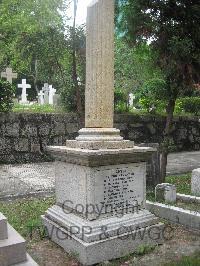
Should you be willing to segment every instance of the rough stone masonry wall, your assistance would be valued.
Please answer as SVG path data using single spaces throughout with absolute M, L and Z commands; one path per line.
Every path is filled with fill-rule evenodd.
M 66 139 L 71 139 L 75 138 L 80 127 L 79 118 L 74 114 L 34 114 L 14 113 L 6 114 L 0 113 L 0 163 L 10 163 L 31 162 L 46 161 L 50 159 L 44 152 L 46 145 L 65 145 Z M 130 115 L 116 115 L 115 120 L 115 127 L 119 128 L 122 132 L 122 135 L 127 139 L 133 140 L 137 143 L 160 143 L 162 139 L 165 122 L 165 118 L 161 117 Z M 200 118 L 186 118 L 180 117 L 175 119 L 172 133 L 171 148 L 174 151 L 200 150 Z

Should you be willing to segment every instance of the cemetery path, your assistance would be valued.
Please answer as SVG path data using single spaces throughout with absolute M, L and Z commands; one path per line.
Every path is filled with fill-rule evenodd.
M 29 195 L 37 195 L 45 195 L 54 192 L 55 182 L 54 163 L 48 163 L 42 163 L 14 165 L 0 165 L 0 199 L 15 197 L 21 197 Z M 173 153 L 169 155 L 168 166 L 167 170 L 168 174 L 177 174 L 190 172 L 194 169 L 200 167 L 200 150 L 195 152 L 189 152 Z
M 167 170 L 168 174 L 172 175 L 175 174 L 179 174 L 191 172 L 193 170 L 197 168 L 200 168 L 200 151 L 196 151 L 192 152 L 187 152 L 173 153 L 169 154 L 168 159 L 168 165 Z

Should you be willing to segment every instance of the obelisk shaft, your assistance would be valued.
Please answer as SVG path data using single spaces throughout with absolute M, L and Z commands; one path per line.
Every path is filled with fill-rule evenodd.
M 113 128 L 114 102 L 114 0 L 94 0 L 88 8 L 87 23 L 87 30 L 86 75 L 85 107 L 86 111 L 85 120 L 85 128 Z

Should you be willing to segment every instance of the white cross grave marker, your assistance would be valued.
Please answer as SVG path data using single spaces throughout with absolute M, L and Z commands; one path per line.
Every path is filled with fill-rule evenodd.
M 42 89 L 43 93 L 44 91 L 44 104 L 49 104 L 49 89 L 50 91 L 49 84 L 47 83 L 45 83 L 43 88 Z
M 53 99 L 54 96 L 56 92 L 56 88 L 55 90 L 51 84 L 49 87 L 50 91 L 49 89 L 49 104 L 52 105 L 54 104 Z
M 21 99 L 20 103 L 22 104 L 26 104 L 28 103 L 27 98 L 28 94 L 26 93 L 26 89 L 31 88 L 31 85 L 26 83 L 26 79 L 22 79 L 22 84 L 18 84 L 18 88 L 22 88 L 22 92 Z
M 134 101 L 136 98 L 134 94 L 132 93 L 130 93 L 129 96 L 129 106 L 132 107 L 133 107 L 134 103 Z
M 8 82 L 10 82 L 12 85 L 12 80 L 15 79 L 17 79 L 18 74 L 13 72 L 12 73 L 12 68 L 6 68 L 6 71 L 5 72 L 1 72 L 1 78 L 6 78 Z
M 41 90 L 38 94 L 38 100 L 39 104 L 44 105 L 44 92 Z

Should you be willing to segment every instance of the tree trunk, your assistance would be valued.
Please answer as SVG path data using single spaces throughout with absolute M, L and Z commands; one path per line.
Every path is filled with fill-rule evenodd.
M 168 103 L 168 105 L 166 109 L 167 115 L 165 128 L 164 133 L 164 138 L 162 147 L 161 158 L 161 183 L 165 182 L 166 176 L 167 160 L 168 155 L 169 151 L 170 138 L 171 130 L 173 123 L 173 119 L 174 111 L 175 107 L 176 99 L 170 99 Z
M 73 50 L 72 55 L 73 59 L 72 68 L 72 75 L 73 83 L 75 88 L 76 94 L 76 103 L 77 111 L 80 117 L 82 118 L 83 116 L 83 109 L 82 105 L 81 94 L 78 82 L 77 67 L 76 50 L 76 21 L 77 3 L 79 1 L 75 0 L 74 1 L 74 14 L 73 31 Z
M 38 86 L 37 86 L 38 72 L 38 61 L 39 60 L 35 59 L 35 69 L 34 82 L 34 86 L 37 93 L 38 95 L 39 91 Z

